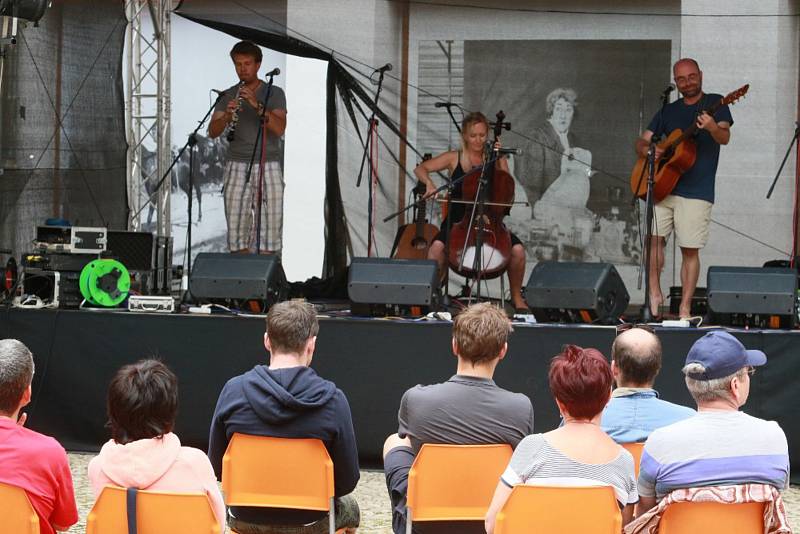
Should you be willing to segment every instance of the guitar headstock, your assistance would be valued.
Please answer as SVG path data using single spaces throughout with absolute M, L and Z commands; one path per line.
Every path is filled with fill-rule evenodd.
M 736 102 L 740 99 L 745 96 L 749 89 L 749 84 L 746 84 L 741 87 L 730 93 L 724 97 L 722 101 L 722 105 L 727 105 L 732 104 Z

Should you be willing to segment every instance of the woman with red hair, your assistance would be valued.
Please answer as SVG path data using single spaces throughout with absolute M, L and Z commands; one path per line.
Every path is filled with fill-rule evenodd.
M 598 350 L 569 345 L 550 362 L 549 385 L 563 420 L 562 426 L 550 432 L 528 436 L 519 443 L 497 487 L 486 517 L 486 532 L 493 534 L 496 515 L 510 496 L 513 486 L 517 484 L 579 486 L 607 485 L 613 488 L 621 509 L 624 525 L 632 519 L 633 506 L 638 500 L 633 457 L 600 429 L 602 410 L 610 399 L 612 380 L 610 365 Z

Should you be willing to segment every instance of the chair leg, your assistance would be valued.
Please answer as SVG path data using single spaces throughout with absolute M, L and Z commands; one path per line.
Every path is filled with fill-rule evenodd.
M 330 501 L 329 512 L 329 534 L 336 534 L 335 521 L 335 504 L 334 497 L 331 497 Z

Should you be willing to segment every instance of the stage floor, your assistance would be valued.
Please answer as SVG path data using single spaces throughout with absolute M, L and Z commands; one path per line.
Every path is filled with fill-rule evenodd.
M 228 379 L 268 360 L 263 344 L 264 318 L 251 317 L 139 314 L 103 311 L 25 310 L 7 308 L 0 311 L 0 336 L 20 339 L 33 350 L 36 364 L 31 405 L 27 409 L 29 427 L 56 437 L 68 450 L 95 450 L 110 437 L 105 425 L 105 397 L 108 381 L 121 365 L 146 357 L 160 357 L 178 375 L 180 402 L 176 431 L 185 444 L 206 449 L 209 424 L 219 392 Z M 379 467 L 382 444 L 387 435 L 397 430 L 397 411 L 402 393 L 413 385 L 440 382 L 454 374 L 455 359 L 450 350 L 451 323 L 321 317 L 317 349 L 312 365 L 320 375 L 334 381 L 349 399 L 363 467 Z M 547 386 L 547 370 L 550 358 L 566 343 L 595 347 L 608 355 L 615 333 L 614 327 L 570 325 L 517 324 L 509 342 L 509 354 L 499 365 L 494 379 L 502 387 L 527 394 L 533 401 L 536 432 L 548 431 L 558 425 L 558 413 Z M 800 331 L 731 330 L 747 347 L 765 350 L 769 362 L 754 375 L 746 413 L 779 422 L 788 436 L 791 459 L 800 462 L 800 420 L 798 416 L 796 379 L 800 374 Z M 692 406 L 680 370 L 689 347 L 706 329 L 661 329 L 657 330 L 664 346 L 663 369 L 655 384 L 663 399 Z

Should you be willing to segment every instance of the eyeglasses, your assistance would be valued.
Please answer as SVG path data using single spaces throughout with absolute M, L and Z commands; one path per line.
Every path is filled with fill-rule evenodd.
M 751 366 L 748 366 L 746 369 L 747 374 L 752 377 L 756 372 L 756 368 Z
M 616 326 L 616 334 L 617 336 L 626 331 L 633 329 L 641 329 L 650 333 L 655 333 L 655 329 L 651 326 L 645 323 L 624 323 Z
M 685 77 L 683 76 L 675 78 L 675 82 L 678 83 L 687 83 L 687 79 L 690 82 L 695 82 L 699 80 L 699 73 L 692 73 Z

